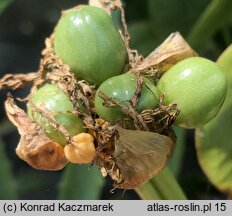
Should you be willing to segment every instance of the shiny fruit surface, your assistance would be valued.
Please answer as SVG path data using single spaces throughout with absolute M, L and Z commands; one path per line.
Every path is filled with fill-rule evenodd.
M 65 145 L 67 141 L 65 135 L 56 128 L 53 124 L 51 119 L 55 120 L 58 124 L 64 127 L 70 135 L 70 136 L 74 136 L 82 132 L 86 132 L 82 119 L 72 113 L 74 110 L 71 102 L 65 92 L 55 85 L 53 84 L 46 84 L 37 90 L 38 91 L 32 96 L 31 101 L 28 105 L 28 115 L 31 119 L 39 124 L 44 130 L 47 136 L 51 139 L 62 145 Z M 46 116 L 49 112 L 50 119 Z
M 132 98 L 136 90 L 136 79 L 135 75 L 130 72 L 124 74 L 113 77 L 107 80 L 101 84 L 96 93 L 95 102 L 95 107 L 96 111 L 100 118 L 108 121 L 113 122 L 120 120 L 124 115 L 124 114 L 120 107 L 117 106 L 113 107 L 107 107 L 103 105 L 104 100 L 99 97 L 98 93 L 101 91 L 107 96 L 111 98 L 115 99 L 123 103 L 123 105 L 128 106 L 129 102 Z M 159 99 L 157 90 L 154 84 L 149 80 L 143 77 L 143 84 L 140 98 L 139 98 L 136 110 L 140 112 L 146 109 L 154 108 L 158 106 L 158 99 Z
M 216 116 L 222 105 L 226 95 L 227 89 L 227 80 L 225 75 L 215 63 L 207 59 L 200 57 L 193 57 L 185 59 L 179 62 L 167 71 L 161 78 L 158 82 L 157 87 L 160 95 L 164 95 L 164 105 L 167 105 L 171 103 L 176 103 L 180 109 L 180 113 L 175 122 L 176 125 L 186 128 L 196 128 L 201 126 L 205 124 L 211 120 Z
M 121 74 L 124 68 L 127 58 L 127 51 L 123 41 L 117 29 L 116 29 L 111 16 L 99 8 L 91 6 L 80 6 L 64 13 L 58 23 L 55 29 L 54 42 L 55 53 L 59 56 L 64 63 L 69 65 L 72 72 L 74 72 L 78 79 L 83 79 L 93 84 L 99 85 L 105 80 L 113 76 Z

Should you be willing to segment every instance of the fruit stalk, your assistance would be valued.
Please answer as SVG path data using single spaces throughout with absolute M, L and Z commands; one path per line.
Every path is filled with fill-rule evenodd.
M 140 197 L 141 199 L 146 200 L 153 200 L 151 199 L 158 200 L 186 200 L 187 198 L 180 186 L 171 172 L 168 168 L 165 168 L 162 172 L 157 175 L 147 182 L 142 186 L 136 189 L 135 190 Z

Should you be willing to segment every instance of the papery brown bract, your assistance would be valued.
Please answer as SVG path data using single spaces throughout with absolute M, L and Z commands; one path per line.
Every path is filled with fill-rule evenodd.
M 145 73 L 151 69 L 156 70 L 158 70 L 158 72 L 162 72 L 167 71 L 167 70 L 178 62 L 186 58 L 197 56 L 197 54 L 188 44 L 184 39 L 179 32 L 174 32 L 176 33 L 173 33 L 159 46 L 143 60 L 141 64 L 137 65 L 136 70 L 136 71 L 141 72 L 145 72 Z
M 64 151 L 62 146 L 51 140 L 46 136 L 43 130 L 39 128 L 37 124 L 29 120 L 25 112 L 16 105 L 12 97 L 9 95 L 5 103 L 5 107 L 7 115 L 10 120 L 18 129 L 19 133 L 21 136 L 20 141 L 16 149 L 16 152 L 19 157 L 26 162 L 32 167 L 36 169 L 43 170 L 59 170 L 65 167 L 68 162 L 64 154 Z
M 137 188 L 143 184 L 151 178 L 158 173 L 164 168 L 171 157 L 174 149 L 175 144 L 174 140 L 167 136 L 152 132 L 145 131 L 131 130 L 124 129 L 118 127 L 119 138 L 115 144 L 114 156 L 116 160 L 116 164 L 122 176 L 122 182 L 115 182 L 115 188 L 132 189 Z

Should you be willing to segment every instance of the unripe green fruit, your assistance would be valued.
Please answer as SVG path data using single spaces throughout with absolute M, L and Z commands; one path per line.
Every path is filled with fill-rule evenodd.
M 69 65 L 71 69 L 75 74 L 78 79 L 83 79 L 93 84 L 99 85 L 101 83 L 105 80 L 113 76 L 121 74 L 124 68 L 127 58 L 127 52 L 123 41 L 119 33 L 115 27 L 111 16 L 99 8 L 91 6 L 81 6 L 64 13 L 56 26 L 54 38 L 54 43 L 55 53 L 61 58 L 64 63 Z
M 120 107 L 116 106 L 117 107 L 107 107 L 103 105 L 104 100 L 100 98 L 98 94 L 100 90 L 107 96 L 111 98 L 115 99 L 121 102 L 126 106 L 130 105 L 128 101 L 132 99 L 136 89 L 136 79 L 134 74 L 130 73 L 124 73 L 126 74 L 119 75 L 111 78 L 102 83 L 98 89 L 96 93 L 95 100 L 95 108 L 97 113 L 99 117 L 110 122 L 114 122 L 120 120 L 124 116 L 125 116 L 123 112 Z M 140 98 L 139 98 L 137 106 L 137 111 L 140 112 L 146 109 L 156 108 L 158 104 L 158 93 L 156 88 L 154 84 L 149 80 L 143 77 L 143 84 Z
M 216 116 L 220 109 L 222 105 L 226 95 L 227 89 L 227 80 L 224 74 L 217 65 L 213 62 L 204 58 L 198 57 L 192 57 L 181 61 L 175 65 L 164 74 L 159 81 L 157 85 L 160 95 L 164 94 L 164 105 L 167 105 L 171 103 L 176 103 L 180 109 L 180 113 L 175 122 L 176 125 L 186 128 L 196 128 L 201 126 L 205 124 L 211 120 Z
M 47 136 L 51 139 L 62 145 L 66 145 L 67 141 L 64 134 L 59 131 L 51 125 L 51 121 L 36 110 L 34 106 L 38 108 L 45 108 L 58 123 L 66 129 L 70 136 L 74 136 L 82 132 L 86 132 L 82 119 L 71 113 L 74 109 L 71 102 L 65 92 L 55 85 L 53 84 L 46 84 L 37 90 L 38 91 L 32 96 L 31 101 L 35 106 L 28 104 L 28 114 L 29 118 L 38 123 L 44 130 Z

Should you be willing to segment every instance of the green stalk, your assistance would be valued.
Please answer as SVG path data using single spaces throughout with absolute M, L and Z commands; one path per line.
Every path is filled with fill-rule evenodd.
M 231 18 L 232 2 L 231 0 L 213 0 L 202 14 L 198 20 L 193 27 L 191 32 L 187 39 L 188 43 L 195 49 L 200 49 L 209 39 L 216 31 L 222 27 L 227 25 Z
M 161 194 L 160 194 L 155 185 L 152 184 L 152 180 L 149 181 L 143 185 L 143 186 L 136 189 L 137 194 L 139 195 L 141 199 L 148 200 L 162 200 Z
M 142 200 L 186 200 L 187 198 L 177 181 L 168 168 L 165 168 L 163 171 L 154 177 L 149 181 L 139 188 L 136 189 L 136 191 Z

